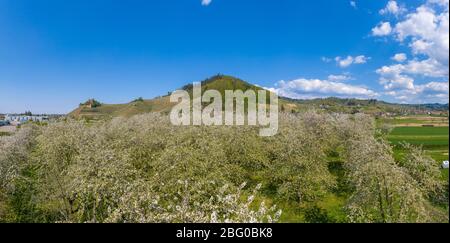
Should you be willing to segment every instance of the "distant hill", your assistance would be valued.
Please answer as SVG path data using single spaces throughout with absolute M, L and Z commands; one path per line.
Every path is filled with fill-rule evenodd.
M 355 113 L 359 112 L 378 115 L 393 114 L 424 114 L 431 113 L 435 114 L 448 113 L 448 104 L 402 104 L 390 103 L 374 99 L 362 100 L 364 99 L 347 99 L 332 97 L 327 98 L 306 100 L 299 100 L 283 98 L 297 104 L 303 109 L 310 108 L 323 109 L 332 112 Z
M 419 109 L 425 109 L 441 111 L 448 111 L 449 109 L 449 104 L 443 104 L 435 103 L 433 104 L 425 104 L 413 105 L 409 105 L 407 106 L 413 107 Z
M 332 97 L 323 99 L 299 100 L 280 97 L 279 105 L 281 111 L 288 112 L 297 112 L 310 109 L 322 110 L 330 112 L 356 113 L 360 112 L 377 115 L 408 114 L 425 114 L 430 112 L 435 114 L 448 113 L 448 104 L 425 104 L 421 105 L 395 104 L 372 99 L 367 100 L 353 99 L 344 99 Z M 126 104 L 102 104 L 93 99 L 81 104 L 78 108 L 68 114 L 68 117 L 94 119 L 107 118 L 119 116 L 128 117 L 139 114 L 151 112 L 156 112 L 169 113 L 171 109 L 175 104 L 171 103 L 169 95 L 147 100 L 140 98 Z M 231 76 L 221 75 L 216 75 L 201 82 L 202 86 L 202 93 L 206 90 L 218 90 L 224 98 L 225 90 L 253 90 L 255 91 L 262 90 L 262 88 Z M 180 88 L 192 94 L 192 83 Z
M 99 104 L 93 99 L 88 100 L 87 102 L 83 103 L 75 110 L 67 115 L 74 118 L 89 118 L 94 119 L 120 116 L 129 117 L 138 114 L 153 112 L 159 112 L 168 113 L 175 104 L 170 102 L 170 98 L 167 94 L 167 96 L 158 97 L 150 100 L 139 99 L 126 104 Z M 206 90 L 218 90 L 224 98 L 225 90 L 252 90 L 257 91 L 263 89 L 235 77 L 223 75 L 216 75 L 201 82 L 202 86 L 202 93 Z M 193 85 L 190 84 L 180 88 L 192 94 Z M 97 104 L 94 106 L 91 104 Z

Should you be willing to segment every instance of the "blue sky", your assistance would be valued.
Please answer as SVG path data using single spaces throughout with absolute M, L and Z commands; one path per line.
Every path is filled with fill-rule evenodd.
M 373 98 L 402 103 L 447 102 L 448 94 L 448 0 L 386 1 L 359 0 L 354 1 L 340 0 L 333 1 L 325 0 L 308 1 L 290 0 L 128 0 L 0 0 L 0 113 L 31 111 L 37 113 L 67 113 L 83 101 L 93 97 L 105 103 L 125 103 L 137 97 L 151 98 L 176 89 L 189 82 L 198 81 L 218 73 L 233 75 L 293 98 L 311 98 L 333 96 L 342 97 Z

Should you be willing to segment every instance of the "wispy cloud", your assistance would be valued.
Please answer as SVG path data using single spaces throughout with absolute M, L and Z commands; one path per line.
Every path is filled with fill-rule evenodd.
M 207 6 L 211 4 L 212 0 L 202 0 L 201 4 L 204 6 Z
M 339 56 L 335 58 L 335 60 L 339 67 L 344 68 L 351 66 L 353 64 L 363 64 L 367 62 L 367 61 L 371 59 L 370 57 L 367 57 L 363 55 L 360 55 L 355 57 L 351 56 L 348 56 L 345 58 Z
M 345 98 L 370 98 L 377 97 L 378 93 L 363 86 L 353 85 L 342 82 L 351 79 L 351 77 L 344 75 L 330 75 L 327 80 L 315 79 L 306 79 L 302 78 L 289 81 L 280 81 L 275 84 L 275 88 L 268 88 L 268 90 L 275 92 L 281 96 L 299 99 L 310 99 L 327 97 L 331 96 Z
M 328 81 L 339 82 L 348 81 L 346 80 L 350 80 L 353 78 L 350 75 L 346 74 L 341 74 L 339 75 L 329 75 L 328 77 Z

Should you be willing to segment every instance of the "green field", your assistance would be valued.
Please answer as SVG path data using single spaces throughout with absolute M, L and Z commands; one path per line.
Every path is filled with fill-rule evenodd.
M 389 124 L 398 127 L 421 127 L 425 125 L 430 125 L 438 127 L 448 127 L 448 116 L 434 116 L 417 115 L 413 116 L 396 117 L 390 118 L 381 118 L 376 121 L 383 124 Z
M 396 127 L 390 134 L 388 138 L 395 145 L 405 142 L 416 145 L 423 145 L 425 149 L 430 150 L 434 150 L 438 149 L 443 150 L 448 150 L 449 128 L 447 127 Z
M 388 136 L 389 141 L 395 146 L 394 152 L 396 157 L 400 159 L 403 154 L 402 149 L 398 146 L 402 143 L 407 143 L 415 145 L 422 145 L 428 155 L 430 155 L 439 165 L 445 160 L 449 160 L 449 141 L 449 127 L 396 127 Z M 444 178 L 448 180 L 449 176 L 448 170 L 443 170 Z
M 449 132 L 449 128 L 447 127 L 397 127 L 399 128 L 395 128 L 392 132 L 391 135 L 405 135 L 410 136 L 408 135 L 417 136 L 447 136 L 448 138 Z

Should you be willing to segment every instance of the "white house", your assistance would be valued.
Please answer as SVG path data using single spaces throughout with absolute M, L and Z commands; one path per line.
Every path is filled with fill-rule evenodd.
M 443 161 L 442 166 L 442 168 L 447 169 L 449 169 L 449 161 Z
M 10 122 L 14 122 L 23 123 L 29 121 L 38 121 L 40 122 L 48 120 L 48 116 L 44 116 L 40 115 L 36 116 L 32 116 L 16 115 L 9 115 L 9 114 L 5 116 L 5 120 Z

